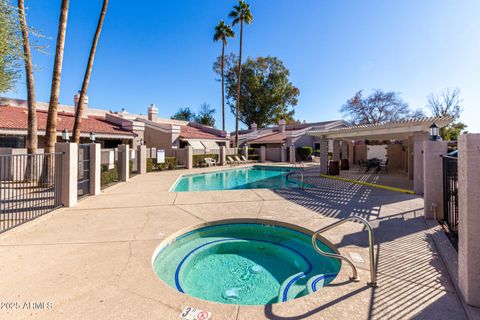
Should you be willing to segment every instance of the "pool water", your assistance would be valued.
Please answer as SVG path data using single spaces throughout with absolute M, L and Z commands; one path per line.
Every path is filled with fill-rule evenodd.
M 166 283 L 177 290 L 198 298 L 228 304 L 253 305 L 263 305 L 291 300 L 316 291 L 331 282 L 337 275 L 341 265 L 338 260 L 321 256 L 313 249 L 310 236 L 302 232 L 281 226 L 276 226 L 254 223 L 233 223 L 206 227 L 184 234 L 168 244 L 161 246 L 152 259 L 154 272 Z M 320 248 L 328 252 L 334 252 L 334 250 L 318 240 Z
M 194 174 L 182 176 L 172 188 L 171 191 L 176 192 L 198 191 L 221 190 L 251 189 L 266 188 L 270 189 L 287 188 L 292 188 L 299 187 L 299 182 L 292 179 L 287 180 L 285 175 L 290 172 L 300 170 L 296 168 L 264 166 L 254 166 L 252 167 L 232 169 L 214 172 L 198 174 Z

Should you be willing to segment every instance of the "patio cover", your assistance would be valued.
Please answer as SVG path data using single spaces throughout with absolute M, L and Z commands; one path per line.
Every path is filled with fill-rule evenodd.
M 205 149 L 204 145 L 199 141 L 193 140 L 188 140 L 188 144 L 194 149 Z
M 205 140 L 206 141 L 201 141 L 201 142 L 205 147 L 205 149 L 209 149 L 210 150 L 215 149 L 219 149 L 219 147 L 217 143 L 213 141 Z
M 419 118 L 373 124 L 360 125 L 326 130 L 310 130 L 307 135 L 323 137 L 329 139 L 348 139 L 352 140 L 361 139 L 375 139 L 379 140 L 400 139 L 404 139 L 414 135 L 416 133 L 428 133 L 431 125 L 435 123 L 441 128 L 446 126 L 451 123 L 453 119 L 450 117 L 422 117 L 424 118 Z

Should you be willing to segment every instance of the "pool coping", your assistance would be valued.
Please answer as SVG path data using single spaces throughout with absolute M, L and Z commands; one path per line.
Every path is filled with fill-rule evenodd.
M 172 185 L 168 190 L 168 192 L 194 192 L 217 191 L 227 191 L 225 190 L 213 190 L 193 191 L 175 191 L 173 190 L 177 185 L 180 179 L 185 177 L 198 175 L 212 173 L 217 172 L 230 171 L 242 168 L 249 168 L 257 166 L 260 167 L 280 167 L 296 169 L 297 168 L 290 166 L 293 164 L 286 165 L 282 165 L 262 164 L 254 163 L 252 164 L 247 164 L 235 167 L 228 168 L 224 168 L 224 166 L 215 166 L 214 170 L 215 169 L 220 169 L 216 170 L 205 171 L 192 173 L 181 173 L 177 178 Z M 214 169 L 211 167 L 206 167 L 200 169 Z M 262 189 L 272 190 L 273 189 L 267 188 L 257 188 Z M 250 190 L 248 189 L 241 189 L 244 190 Z M 237 190 L 239 189 L 234 189 Z

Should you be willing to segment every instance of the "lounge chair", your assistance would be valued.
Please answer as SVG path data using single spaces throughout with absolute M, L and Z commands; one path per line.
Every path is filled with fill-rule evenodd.
M 233 160 L 231 156 L 227 156 L 226 158 L 227 164 L 229 164 L 233 166 L 234 165 L 238 163 L 234 160 L 234 158 Z
M 239 164 L 245 164 L 249 162 L 247 160 L 243 160 L 238 157 L 240 156 L 235 155 L 234 157 L 235 161 Z
M 245 159 L 247 158 L 243 155 L 241 155 L 241 158 L 243 162 L 248 163 L 253 163 L 254 161 L 255 160 L 251 160 Z

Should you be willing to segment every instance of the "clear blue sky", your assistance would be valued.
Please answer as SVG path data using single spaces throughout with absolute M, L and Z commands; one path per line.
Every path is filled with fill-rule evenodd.
M 255 21 L 244 29 L 244 56 L 273 55 L 282 59 L 291 72 L 291 80 L 301 91 L 295 117 L 302 120 L 315 121 L 339 118 L 338 108 L 358 90 L 379 88 L 399 92 L 412 108 L 425 107 L 427 97 L 431 92 L 440 93 L 445 87 L 460 87 L 464 110 L 461 120 L 468 124 L 470 132 L 480 132 L 480 1 L 476 0 L 349 0 L 249 0 Z M 220 19 L 228 20 L 227 16 L 235 0 L 156 0 L 138 2 L 123 0 L 111 0 L 97 53 L 89 91 L 90 105 L 115 110 L 125 107 L 129 112 L 145 113 L 149 103 L 156 103 L 161 117 L 169 117 L 180 107 L 189 106 L 195 110 L 205 101 L 217 109 L 217 125 L 221 124 L 221 89 L 212 70 L 212 63 L 220 53 L 221 45 L 212 41 L 213 28 Z M 80 87 L 102 0 L 71 1 L 62 78 L 60 103 L 72 104 L 73 95 Z M 29 23 L 51 38 L 40 42 L 50 44 L 49 55 L 33 54 L 34 63 L 39 67 L 35 74 L 37 100 L 48 102 L 60 3 L 59 0 L 27 1 Z M 9 92 L 6 96 L 26 98 L 23 78 L 18 84 L 16 92 Z M 238 51 L 238 39 L 230 41 L 226 51 Z M 234 116 L 228 111 L 227 128 L 234 129 Z

